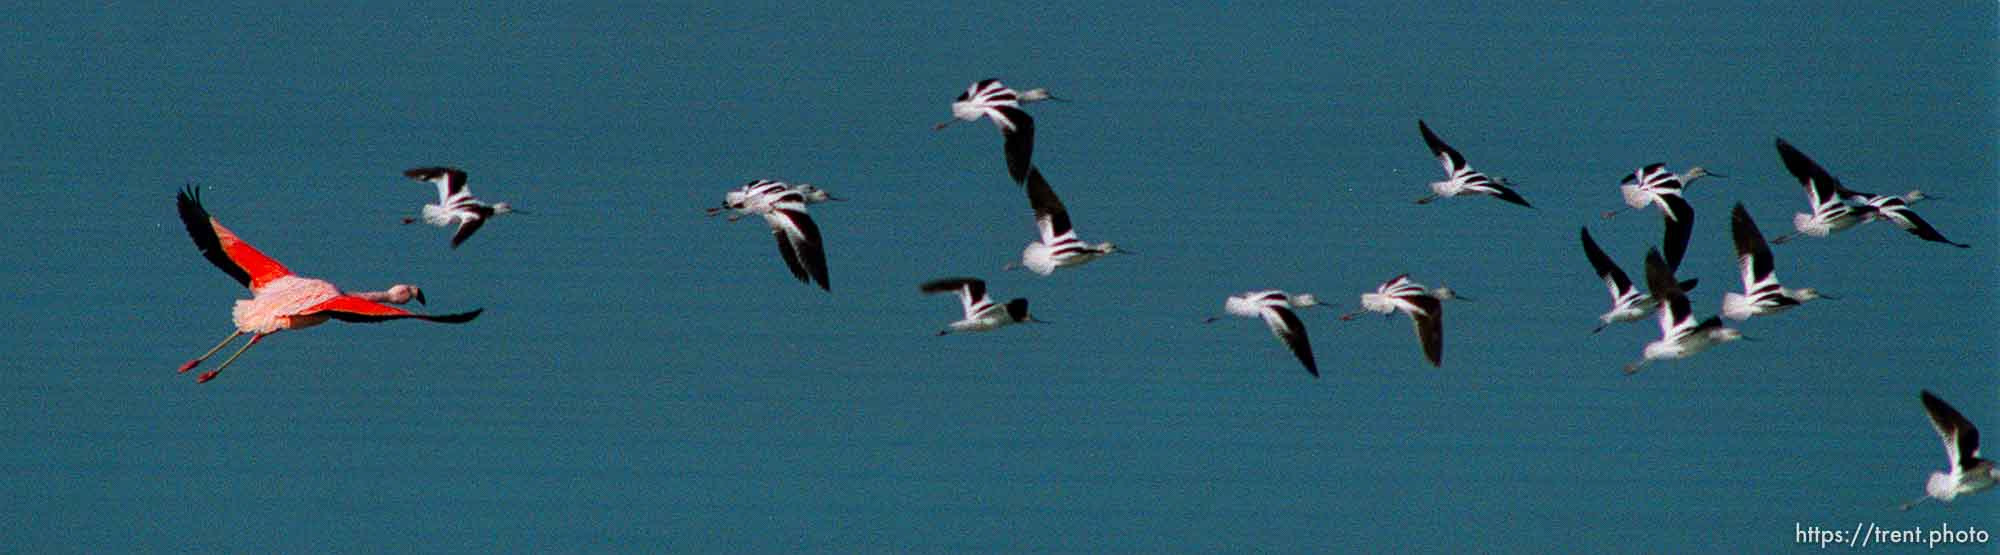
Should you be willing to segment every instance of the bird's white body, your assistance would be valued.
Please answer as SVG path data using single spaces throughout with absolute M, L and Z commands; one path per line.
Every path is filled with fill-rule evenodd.
M 1845 190 L 1839 181 L 1815 162 L 1782 139 L 1777 139 L 1776 147 L 1786 167 L 1802 185 L 1812 211 L 1808 213 L 1795 213 L 1792 221 L 1795 233 L 1773 239 L 1772 243 L 1783 243 L 1798 235 L 1822 238 L 1862 223 L 1876 208 L 1866 205 L 1851 207 L 1842 200 L 1840 193 Z
M 1466 194 L 1490 195 L 1507 202 L 1532 207 L 1527 201 L 1505 184 L 1504 180 L 1495 180 L 1471 167 L 1460 153 L 1444 142 L 1430 130 L 1426 123 L 1420 120 L 1420 131 L 1429 149 L 1438 160 L 1448 177 L 1444 180 L 1429 183 L 1432 195 L 1418 200 L 1417 204 L 1426 204 L 1438 198 L 1448 198 Z
M 1926 493 L 1931 497 L 1948 503 L 1958 496 L 1980 492 L 1993 487 L 2000 478 L 1996 474 L 2000 472 L 1991 461 L 1983 461 L 1971 469 L 1962 469 L 1954 465 L 1952 472 L 1932 472 L 1926 484 Z
M 1627 374 L 1635 373 L 1644 365 L 1653 361 L 1686 358 L 1705 351 L 1715 346 L 1742 338 L 1739 331 L 1722 325 L 1719 316 L 1698 322 L 1694 317 L 1688 297 L 1679 287 L 1665 261 L 1656 249 L 1648 252 L 1646 267 L 1648 288 L 1660 303 L 1658 314 L 1662 337 L 1646 345 L 1640 360 L 1627 365 L 1624 370 Z
M 1072 239 L 1068 243 L 1059 242 L 1052 246 L 1041 241 L 1030 242 L 1024 248 L 1021 255 L 1021 266 L 1041 275 L 1050 275 L 1058 268 L 1079 266 L 1116 252 L 1116 247 L 1111 243 L 1086 243 Z
M 1003 137 L 1003 149 L 1009 174 L 1017 183 L 1024 183 L 1031 167 L 1035 125 L 1032 117 L 1021 109 L 1022 100 L 1017 92 L 995 79 L 985 79 L 971 84 L 951 105 L 953 119 L 937 124 L 933 129 L 942 129 L 957 121 L 972 122 L 984 117 L 992 121 Z
M 1593 333 L 1600 331 L 1609 324 L 1640 320 L 1653 312 L 1659 303 L 1651 294 L 1640 291 L 1623 271 L 1596 243 L 1586 228 L 1580 228 L 1581 243 L 1596 275 L 1605 283 L 1611 299 L 1611 309 L 1598 317 L 1601 324 Z
M 1241 293 L 1225 299 L 1224 313 L 1239 317 L 1261 319 L 1279 341 L 1287 346 L 1306 369 L 1316 378 L 1319 374 L 1305 327 L 1294 310 L 1321 305 L 1314 295 L 1306 294 L 1289 294 L 1281 290 L 1264 290 Z M 1208 318 L 1209 323 L 1215 321 L 1219 318 Z
M 1925 496 L 1902 505 L 1905 510 L 1928 499 L 1935 499 L 1942 502 L 1951 502 L 1957 497 L 1990 489 L 2000 482 L 2000 469 L 1990 460 L 1979 457 L 1979 434 L 1977 428 L 1958 411 L 1926 389 L 1920 397 L 1935 431 L 1943 442 L 1948 463 L 1947 470 L 1930 474 L 1925 484 Z
M 818 226 L 808 213 L 806 205 L 829 200 L 840 200 L 811 185 L 794 186 L 783 182 L 770 180 L 753 180 L 738 188 L 725 193 L 725 204 L 708 210 L 711 216 L 726 210 L 737 212 L 729 217 L 731 222 L 744 215 L 754 214 L 762 216 L 770 227 L 782 259 L 796 279 L 809 284 L 816 282 L 824 290 L 830 291 L 829 276 L 822 239 Z
M 456 248 L 469 238 L 489 220 L 497 216 L 518 212 L 505 202 L 487 204 L 474 197 L 467 186 L 467 176 L 465 172 L 456 168 L 444 167 L 424 167 L 405 171 L 404 175 L 412 179 L 433 183 L 437 188 L 439 195 L 439 203 L 424 205 L 420 212 L 422 222 L 439 227 L 458 226 L 452 238 L 451 247 Z M 404 224 L 412 223 L 416 219 L 405 219 Z
M 962 319 L 950 323 L 937 335 L 944 335 L 954 332 L 978 332 L 989 331 L 1024 322 L 1042 322 L 1028 313 L 1028 300 L 1023 298 L 1016 298 L 1004 304 L 994 303 L 987 294 L 986 283 L 982 280 L 974 278 L 945 278 L 923 283 L 919 290 L 926 294 L 953 292 L 960 298 L 963 311 Z
M 1410 280 L 1406 273 L 1381 283 L 1375 291 L 1361 295 L 1362 311 L 1343 315 L 1340 320 L 1350 320 L 1363 312 L 1373 312 L 1388 315 L 1401 311 L 1410 317 L 1424 355 L 1433 366 L 1441 366 L 1443 337 L 1442 326 L 1442 301 L 1460 299 L 1453 290 L 1443 287 L 1429 289 Z
M 1040 239 L 1027 244 L 1021 253 L 1020 266 L 1041 275 L 1049 275 L 1059 268 L 1079 266 L 1111 254 L 1124 252 L 1111 242 L 1090 243 L 1080 240 L 1071 222 L 1066 209 L 1038 168 L 1030 168 L 1024 185 L 1031 205 L 1036 215 L 1037 227 Z
M 1754 316 L 1774 314 L 1823 297 L 1813 288 L 1792 289 L 1781 286 L 1774 268 L 1774 257 L 1763 236 L 1742 204 L 1738 202 L 1733 209 L 1731 223 L 1733 244 L 1737 255 L 1743 288 L 1743 293 L 1725 293 L 1722 304 L 1722 316 L 1736 320 L 1744 320 Z

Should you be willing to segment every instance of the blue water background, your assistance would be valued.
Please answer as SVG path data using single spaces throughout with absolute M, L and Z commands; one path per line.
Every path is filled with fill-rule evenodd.
M 18 6 L 0 25 L 0 239 L 7 384 L 0 392 L 0 549 L 23 552 L 570 551 L 1766 551 L 1793 547 L 1797 527 L 2000 527 L 2000 493 L 1897 513 L 1945 461 L 1916 399 L 1928 387 L 1989 428 L 2000 429 L 2000 187 L 1995 4 L 1731 3 L 1199 7 L 1002 4 L 448 6 Z M 1712 314 L 1737 282 L 1725 214 L 1743 201 L 1769 236 L 1784 233 L 1805 199 L 1770 145 L 1780 135 L 1859 190 L 1940 194 L 1917 209 L 1968 251 L 1922 242 L 1883 223 L 1777 247 L 1780 278 L 1841 297 L 1739 325 L 1754 339 L 1626 377 L 1618 371 L 1658 334 L 1650 320 L 1587 335 L 1607 300 L 1575 241 L 1583 225 L 1634 275 L 1660 227 L 1651 213 L 1603 220 L 1622 174 L 1656 160 L 1728 174 L 1690 187 L 1698 223 L 1683 277 L 1700 277 L 1696 310 Z M 207 386 L 171 370 L 230 331 L 228 304 L 246 293 L 195 254 L 171 205 L 183 184 L 200 185 L 215 216 L 292 269 L 360 291 L 416 282 L 437 312 L 487 308 L 471 325 L 338 324 L 271 337 Z M 966 83 L 986 77 L 1053 89 L 1074 102 L 1037 104 L 1037 157 L 1084 236 L 1138 252 L 1045 277 L 999 271 L 1034 234 L 1029 212 L 985 121 L 931 132 Z M 832 294 L 792 282 L 761 223 L 702 218 L 724 191 L 754 177 L 816 183 L 852 200 L 814 207 L 831 257 Z M 1449 307 L 1444 368 L 1423 365 L 1405 319 L 1336 321 L 1362 291 L 1403 272 L 1475 298 Z M 440 229 L 395 224 L 433 196 L 399 171 L 437 163 L 467 168 L 475 193 L 535 212 L 498 220 L 457 251 Z M 1200 325 L 1229 294 L 1264 287 L 1318 293 L 1338 306 L 1304 314 L 1325 377 L 1314 381 L 1252 320 Z M 947 275 L 985 276 L 998 297 L 1026 296 L 1049 325 L 938 339 L 957 302 L 917 294 L 919 281 Z M 1536 211 L 1475 197 L 1412 205 L 1440 173 L 1414 129 L 1422 117 L 1482 169 L 1514 179 Z

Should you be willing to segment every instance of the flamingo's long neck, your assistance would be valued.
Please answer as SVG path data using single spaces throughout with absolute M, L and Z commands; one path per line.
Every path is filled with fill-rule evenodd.
M 347 293 L 350 295 L 371 301 L 392 304 L 405 304 L 414 296 L 413 291 L 407 287 L 397 286 L 385 291 Z

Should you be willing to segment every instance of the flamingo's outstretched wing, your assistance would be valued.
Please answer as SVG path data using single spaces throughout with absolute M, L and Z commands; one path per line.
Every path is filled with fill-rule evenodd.
M 201 204 L 197 188 L 189 186 L 177 195 L 178 212 L 191 238 L 206 259 L 240 283 L 254 291 L 273 280 L 292 274 L 288 269 L 241 240 L 212 217 Z
M 483 308 L 463 313 L 440 315 L 417 314 L 391 306 L 348 295 L 341 295 L 301 311 L 300 315 L 326 314 L 335 319 L 348 322 L 364 322 L 368 323 L 409 318 L 441 323 L 463 323 L 471 321 L 482 313 Z

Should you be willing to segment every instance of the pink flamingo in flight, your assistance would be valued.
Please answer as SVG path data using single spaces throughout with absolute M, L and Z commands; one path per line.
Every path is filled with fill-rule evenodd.
M 299 276 L 243 241 L 213 218 L 201 204 L 196 189 L 189 187 L 177 196 L 178 212 L 196 246 L 207 260 L 251 290 L 253 298 L 235 301 L 233 319 L 237 329 L 212 349 L 181 366 L 178 372 L 187 372 L 245 333 L 251 334 L 251 339 L 218 367 L 199 375 L 198 383 L 204 383 L 214 378 L 238 357 L 266 336 L 282 330 L 308 328 L 333 319 L 350 322 L 376 322 L 408 318 L 444 323 L 465 323 L 477 317 L 483 309 L 458 314 L 440 315 L 415 314 L 383 303 L 402 304 L 412 299 L 424 303 L 422 291 L 413 285 L 398 284 L 386 291 L 350 293 L 343 292 L 327 281 Z

